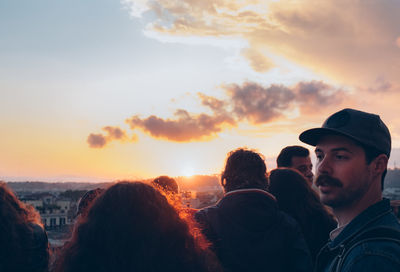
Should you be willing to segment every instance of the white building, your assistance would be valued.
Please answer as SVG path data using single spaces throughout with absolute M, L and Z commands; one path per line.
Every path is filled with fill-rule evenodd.
M 49 193 L 40 193 L 27 196 L 21 199 L 24 202 L 33 206 L 37 210 L 38 210 L 42 219 L 43 224 L 47 230 L 48 229 L 58 228 L 64 225 L 72 223 L 72 218 L 69 217 L 69 212 L 73 204 L 71 200 L 64 199 L 60 199 L 53 195 Z

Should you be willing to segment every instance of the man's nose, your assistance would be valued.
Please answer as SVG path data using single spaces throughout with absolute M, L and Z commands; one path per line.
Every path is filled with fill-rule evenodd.
M 331 165 L 328 157 L 325 156 L 322 160 L 318 162 L 316 166 L 316 170 L 318 174 L 330 174 L 332 171 Z

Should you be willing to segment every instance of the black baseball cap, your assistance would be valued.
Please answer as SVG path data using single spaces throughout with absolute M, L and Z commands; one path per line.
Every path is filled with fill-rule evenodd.
M 386 125 L 384 124 L 379 115 L 348 108 L 347 108 L 331 115 L 323 124 L 321 128 L 315 128 L 307 130 L 301 133 L 299 137 L 300 141 L 311 145 L 316 146 L 321 137 L 327 135 L 342 135 L 350 138 L 359 143 L 366 146 L 375 148 L 376 149 L 389 157 L 391 150 L 391 135 Z

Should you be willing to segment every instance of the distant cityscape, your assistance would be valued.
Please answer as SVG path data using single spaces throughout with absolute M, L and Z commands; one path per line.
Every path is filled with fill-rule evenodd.
M 48 233 L 50 243 L 52 247 L 62 246 L 69 237 L 76 218 L 77 208 L 80 198 L 89 190 L 97 188 L 106 188 L 114 182 L 95 183 L 85 182 L 68 182 L 54 183 L 35 181 L 26 182 L 7 182 L 8 186 L 14 191 L 20 200 L 34 207 L 39 213 L 41 217 L 43 225 Z M 219 182 L 219 177 L 215 175 L 211 176 L 198 176 L 189 177 L 177 177 L 176 179 L 180 187 L 180 193 L 183 206 L 198 209 L 214 204 L 223 196 L 223 192 Z M 142 180 L 142 182 L 150 183 L 150 180 Z
M 40 214 L 44 226 L 48 232 L 50 244 L 54 247 L 61 246 L 69 237 L 74 222 L 76 217 L 77 206 L 81 197 L 89 190 L 97 188 L 107 188 L 112 182 L 95 183 L 85 182 L 72 182 L 52 183 L 36 181 L 32 182 L 7 182 L 8 186 L 15 192 L 19 199 L 28 204 L 33 206 Z M 186 207 L 198 209 L 215 204 L 223 195 L 218 175 L 199 175 L 191 177 L 175 177 L 179 185 L 182 203 Z M 385 181 L 385 188 L 383 192 L 384 197 L 389 198 L 396 215 L 400 218 L 399 208 L 400 204 L 400 169 L 397 168 L 393 169 L 389 169 Z M 141 180 L 147 183 L 151 180 Z

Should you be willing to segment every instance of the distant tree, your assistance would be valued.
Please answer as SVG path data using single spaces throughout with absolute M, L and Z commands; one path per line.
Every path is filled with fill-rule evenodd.
M 63 197 L 71 199 L 75 201 L 77 201 L 88 191 L 86 190 L 68 190 L 59 194 L 60 197 Z

